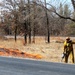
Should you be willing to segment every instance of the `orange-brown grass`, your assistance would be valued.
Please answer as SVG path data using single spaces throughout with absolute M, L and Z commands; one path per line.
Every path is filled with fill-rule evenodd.
M 28 58 L 32 58 L 39 59 L 44 61 L 59 62 L 61 61 L 61 56 L 63 52 L 63 42 L 65 41 L 65 37 L 52 37 L 51 36 L 50 41 L 49 45 L 46 41 L 45 37 L 35 37 L 35 45 L 34 43 L 23 45 L 24 42 L 22 41 L 24 41 L 23 38 L 18 39 L 15 43 L 14 39 L 0 40 L 0 48 L 6 48 L 4 49 L 9 50 L 7 51 L 8 53 L 9 54 L 5 53 L 5 55 L 1 53 L 3 52 L 0 51 L 0 55 L 2 56 L 6 56 L 4 55 L 9 56 L 19 57 Z M 75 46 L 74 47 L 75 49 Z M 10 53 L 9 51 L 10 50 Z

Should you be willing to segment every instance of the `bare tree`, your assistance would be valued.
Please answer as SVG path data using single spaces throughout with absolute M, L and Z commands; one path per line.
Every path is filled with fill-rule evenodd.
M 28 29 L 29 27 L 29 43 L 31 43 L 31 27 L 30 16 L 29 16 L 28 22 L 29 26 Z M 28 14 L 30 15 L 30 5 L 30 0 L 28 0 Z
M 35 27 L 36 23 L 35 25 L 36 13 L 37 13 L 36 10 L 36 0 L 33 0 L 33 21 L 34 19 L 33 26 L 33 43 L 35 43 Z
M 75 19 L 73 17 L 67 16 L 63 16 L 58 13 L 55 8 L 51 5 L 54 9 L 54 11 L 53 12 L 61 18 L 66 19 L 68 19 L 74 22 L 75 22 Z M 72 4 L 74 8 L 74 12 L 75 10 L 75 0 L 71 0 Z
M 71 0 L 74 10 L 75 12 L 75 0 Z
M 46 8 L 47 8 L 46 1 L 47 0 L 43 0 L 45 1 L 45 9 L 46 19 L 47 31 L 48 36 L 47 39 L 48 43 L 50 43 L 50 34 L 49 25 L 49 21 L 48 14 Z

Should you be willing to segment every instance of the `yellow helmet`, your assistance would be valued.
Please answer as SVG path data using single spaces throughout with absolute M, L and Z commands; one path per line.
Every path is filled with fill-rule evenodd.
M 70 40 L 70 37 L 66 37 L 66 40 Z

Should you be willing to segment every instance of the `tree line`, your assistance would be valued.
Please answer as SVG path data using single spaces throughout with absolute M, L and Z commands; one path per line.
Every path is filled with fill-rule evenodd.
M 75 35 L 74 30 L 75 32 L 75 12 L 70 9 L 69 10 L 69 5 L 67 4 L 63 5 L 62 2 L 60 4 L 58 9 L 57 9 L 52 5 L 45 0 L 44 1 L 43 3 L 42 0 L 5 0 L 1 3 L 0 4 L 1 13 L 0 18 L 0 33 L 6 35 L 14 35 L 15 37 L 15 42 L 17 39 L 17 35 L 23 35 L 24 37 L 25 43 L 27 43 L 27 37 L 29 38 L 28 42 L 31 43 L 31 37 L 33 37 L 33 41 L 35 44 L 35 36 L 43 36 L 47 37 L 47 42 L 50 43 L 50 36 L 65 36 L 70 35 L 68 36 L 73 36 Z M 73 0 L 71 0 L 72 2 L 73 7 L 74 5 Z M 49 6 L 51 7 L 48 7 Z

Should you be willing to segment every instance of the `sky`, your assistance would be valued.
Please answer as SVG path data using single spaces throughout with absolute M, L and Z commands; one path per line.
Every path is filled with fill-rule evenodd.
M 55 3 L 60 4 L 60 3 L 64 4 L 68 3 L 69 5 L 71 2 L 71 0 L 45 0 L 49 3 L 53 3 L 57 4 Z
M 55 1 L 62 2 L 71 2 L 71 0 L 45 0 L 48 2 L 54 1 L 57 2 Z
M 71 3 L 71 0 L 45 0 L 48 2 L 53 2 L 60 3 L 58 2 L 67 3 L 65 2 Z M 0 0 L 1 3 L 3 1 L 1 0 Z M 43 0 L 42 0 L 40 1 L 45 1 Z
M 71 0 L 46 0 L 46 2 L 50 4 L 55 7 L 56 7 L 57 11 L 59 8 L 60 3 L 62 3 L 63 7 L 65 4 L 68 4 L 70 10 L 73 10 L 73 6 L 72 5 Z M 44 2 L 44 0 L 40 0 L 43 2 Z M 3 0 L 0 0 L 1 3 Z M 50 6 L 51 5 L 47 6 L 50 7 Z M 0 10 L 1 12 L 1 7 Z
M 68 4 L 69 8 L 72 9 L 73 9 L 72 5 L 71 0 L 46 0 L 47 2 L 48 3 L 56 7 L 57 9 L 59 6 L 61 2 L 63 6 L 66 4 Z
M 50 4 L 58 6 L 56 5 L 60 5 L 61 2 L 63 5 L 68 4 L 70 5 L 71 3 L 72 5 L 71 0 L 46 0 L 46 2 Z M 40 0 L 43 2 L 44 2 L 44 0 Z
M 0 0 L 1 3 L 3 1 L 1 0 Z
M 56 7 L 56 8 L 59 7 L 60 3 L 64 4 L 62 5 L 68 4 L 71 10 L 72 7 L 73 9 L 72 5 L 71 0 L 46 0 L 47 2 L 48 3 Z M 1 0 L 0 0 L 1 3 L 3 1 Z M 43 1 L 44 3 L 44 0 L 40 0 Z

